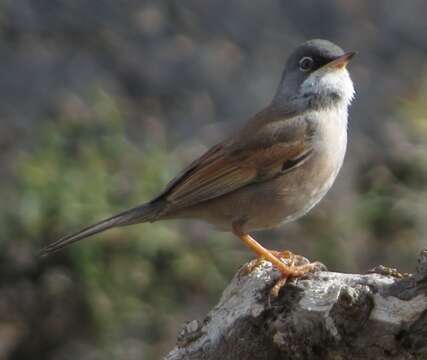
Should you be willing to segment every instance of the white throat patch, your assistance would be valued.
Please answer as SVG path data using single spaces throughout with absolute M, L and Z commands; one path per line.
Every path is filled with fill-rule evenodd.
M 340 96 L 347 107 L 349 105 L 354 97 L 355 92 L 353 83 L 347 70 L 344 68 L 333 71 L 327 68 L 322 68 L 310 74 L 306 80 L 302 84 L 300 90 L 302 95 L 309 94 L 315 94 L 321 96 L 327 96 L 332 94 L 336 94 Z

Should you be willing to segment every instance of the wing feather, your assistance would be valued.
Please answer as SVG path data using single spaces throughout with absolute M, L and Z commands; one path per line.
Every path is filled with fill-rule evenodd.
M 179 207 L 192 205 L 196 203 L 214 198 L 237 189 L 253 181 L 257 175 L 256 168 L 241 165 L 224 157 L 216 159 L 211 162 L 208 156 L 204 161 L 199 164 L 195 169 L 181 179 L 166 198 L 171 203 Z
M 169 203 L 169 210 L 174 210 L 194 205 L 229 193 L 254 182 L 265 181 L 279 175 L 284 175 L 300 165 L 302 161 L 306 161 L 311 155 L 310 129 L 294 117 L 283 117 L 272 122 L 261 123 L 255 118 L 253 128 L 246 132 L 244 137 L 238 141 L 232 138 L 226 142 L 216 145 L 185 169 L 183 173 L 169 183 L 163 193 L 158 196 Z M 280 125 L 278 121 L 284 121 Z M 282 171 L 286 168 L 286 172 Z

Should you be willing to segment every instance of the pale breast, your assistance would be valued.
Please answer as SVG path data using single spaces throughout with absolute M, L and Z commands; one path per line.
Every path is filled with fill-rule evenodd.
M 347 111 L 346 107 L 339 107 L 331 109 L 323 110 L 309 115 L 309 121 L 314 122 L 315 130 L 313 134 L 312 144 L 314 153 L 312 158 L 305 168 L 304 179 L 301 179 L 302 185 L 301 191 L 307 193 L 306 205 L 295 217 L 299 217 L 307 212 L 321 200 L 333 184 L 343 163 L 347 145 Z
M 325 157 L 325 161 L 333 167 L 340 169 L 345 155 L 347 144 L 347 108 L 344 106 L 338 106 L 333 108 L 319 111 L 309 115 L 309 121 L 313 122 L 316 129 L 313 135 L 313 147 L 316 153 L 321 157 Z

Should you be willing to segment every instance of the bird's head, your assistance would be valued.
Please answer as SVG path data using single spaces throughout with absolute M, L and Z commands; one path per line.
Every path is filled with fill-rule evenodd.
M 300 45 L 291 55 L 288 60 L 277 92 L 274 101 L 279 102 L 291 102 L 307 108 L 316 108 L 327 107 L 337 105 L 343 105 L 348 106 L 353 98 L 354 94 L 354 89 L 353 84 L 346 66 L 350 60 L 355 54 L 354 52 L 345 52 L 338 46 L 326 40 L 315 39 L 306 42 Z

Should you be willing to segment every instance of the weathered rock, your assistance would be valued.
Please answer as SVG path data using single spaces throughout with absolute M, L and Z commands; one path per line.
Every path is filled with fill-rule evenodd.
M 249 275 L 237 274 L 224 292 L 218 304 L 202 322 L 194 321 L 187 324 L 181 333 L 176 347 L 166 356 L 165 360 L 198 359 L 245 360 L 282 359 L 427 359 L 427 251 L 423 251 L 420 256 L 416 274 L 399 277 L 374 273 L 364 275 L 338 273 L 322 271 L 300 279 L 290 280 L 275 299 L 271 297 L 270 290 L 280 276 L 268 263 L 264 263 Z

